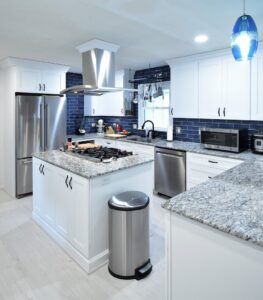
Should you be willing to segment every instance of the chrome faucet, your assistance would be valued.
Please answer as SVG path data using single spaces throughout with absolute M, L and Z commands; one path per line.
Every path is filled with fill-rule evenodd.
M 150 123 L 152 124 L 152 130 L 150 130 L 146 133 L 146 137 L 153 139 L 155 138 L 155 133 L 154 124 L 151 120 L 147 120 L 143 123 L 142 128 L 144 131 L 145 124 L 149 122 Z

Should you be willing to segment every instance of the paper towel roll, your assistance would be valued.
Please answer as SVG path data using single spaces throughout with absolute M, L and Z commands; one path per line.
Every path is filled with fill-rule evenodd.
M 173 125 L 169 125 L 167 131 L 167 141 L 173 141 Z

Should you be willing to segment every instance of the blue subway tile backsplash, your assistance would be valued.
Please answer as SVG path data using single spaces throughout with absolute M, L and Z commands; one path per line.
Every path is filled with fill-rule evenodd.
M 199 129 L 204 127 L 215 128 L 231 128 L 235 129 L 244 128 L 248 129 L 250 135 L 256 131 L 263 130 L 263 121 L 232 120 L 202 119 L 173 119 L 174 131 L 174 139 L 177 140 L 195 142 L 199 142 Z M 133 130 L 133 124 L 138 124 L 138 105 L 134 103 L 134 116 L 124 117 L 111 117 L 107 116 L 99 117 L 85 117 L 85 128 L 87 133 L 96 132 L 96 128 L 92 128 L 92 123 L 96 123 L 101 118 L 108 124 L 119 123 L 127 130 L 139 135 L 144 135 L 144 131 L 140 130 Z M 68 134 L 75 134 L 77 129 L 79 120 L 84 116 L 84 97 L 76 95 L 67 95 L 67 130 Z M 163 71 L 163 80 L 170 80 L 170 70 L 168 66 L 161 67 L 136 71 L 134 77 L 135 79 L 150 78 L 154 78 L 154 74 L 161 74 Z M 69 86 L 82 84 L 82 75 L 74 73 L 67 73 L 66 78 L 66 86 L 69 87 Z M 166 132 L 157 132 L 158 137 L 166 138 Z M 181 134 L 176 135 L 175 131 L 176 127 L 181 127 Z M 146 83 L 146 79 L 138 82 Z M 135 86 L 137 89 L 138 81 Z

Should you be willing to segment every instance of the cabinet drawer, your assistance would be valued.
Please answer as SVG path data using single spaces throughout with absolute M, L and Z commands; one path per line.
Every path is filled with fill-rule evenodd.
M 187 158 L 188 162 L 194 164 L 199 165 L 202 167 L 209 167 L 223 170 L 227 170 L 242 163 L 242 161 L 240 160 L 219 157 L 208 155 L 199 154 L 191 153 L 187 153 Z

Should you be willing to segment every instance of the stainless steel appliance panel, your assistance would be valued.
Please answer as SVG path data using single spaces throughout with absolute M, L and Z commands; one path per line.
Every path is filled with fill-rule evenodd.
M 24 159 L 20 159 L 16 161 L 16 193 L 18 197 L 27 194 L 32 193 L 32 158 L 28 158 Z
M 45 150 L 50 150 L 57 149 L 64 145 L 66 140 L 66 101 L 65 97 L 53 96 L 45 96 L 44 113 L 45 116 L 44 121 L 45 131 L 44 135 L 45 145 Z
M 156 147 L 155 150 L 155 192 L 171 197 L 183 192 L 186 190 L 186 153 L 182 151 L 179 151 L 168 149 Z
M 20 95 L 16 97 L 16 158 L 20 159 L 23 158 L 31 157 L 33 152 L 39 152 L 44 150 L 43 140 L 41 140 L 41 133 L 40 135 L 41 127 L 41 110 L 43 106 L 43 100 L 42 96 L 24 95 Z

